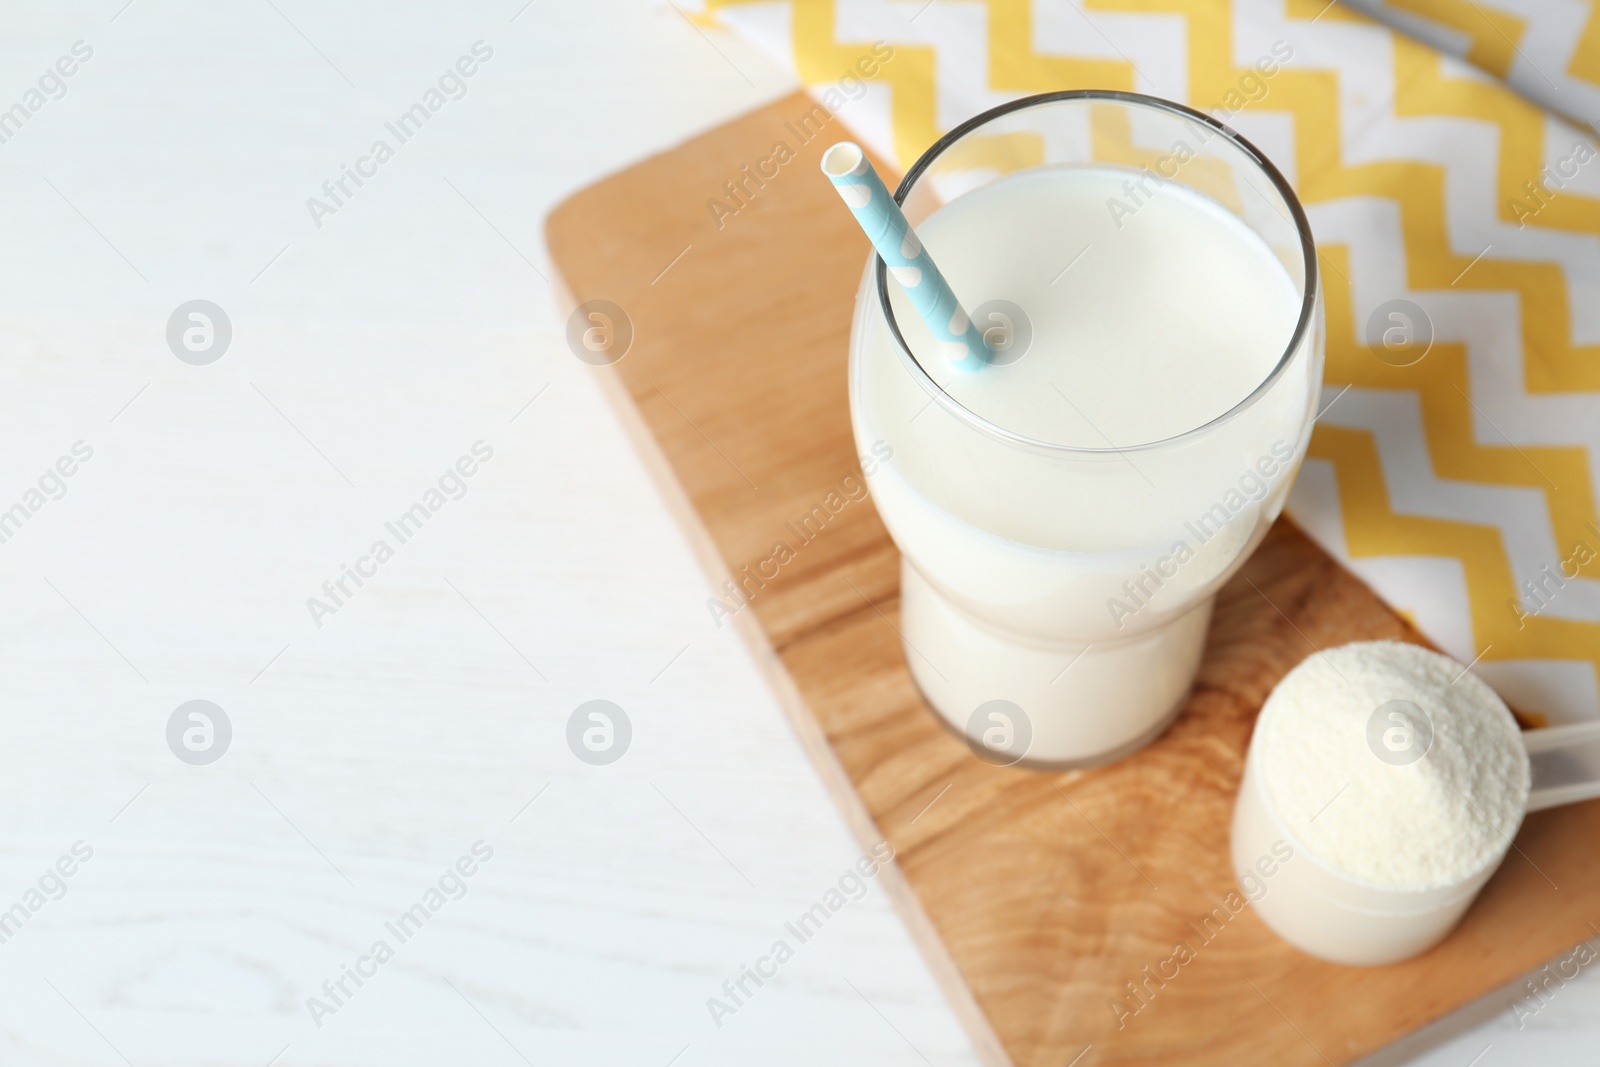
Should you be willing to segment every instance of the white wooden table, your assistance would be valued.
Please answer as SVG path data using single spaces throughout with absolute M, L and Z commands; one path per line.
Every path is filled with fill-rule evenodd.
M 875 877 L 804 944 L 785 930 L 856 865 L 860 852 L 744 648 L 705 617 L 706 581 L 584 368 L 567 350 L 539 233 L 544 213 L 566 193 L 642 155 L 792 88 L 754 53 L 642 0 L 312 5 L 304 0 L 101 0 L 45 6 L 11 2 L 0 42 L 0 598 L 0 1064 L 211 1065 L 976 1063 L 971 1046 Z M 586 763 L 568 744 L 568 717 L 592 699 L 624 708 L 632 740 L 614 763 Z M 1571 986 L 1513 1044 L 1596 1032 L 1600 997 Z M 220 306 L 232 329 L 226 350 L 197 333 L 187 362 L 168 344 L 168 318 L 195 299 Z M 169 719 L 194 699 L 222 708 L 232 734 L 220 759 L 221 733 L 169 745 Z M 724 987 L 758 964 L 776 976 L 733 997 Z M 399 536 L 388 527 L 419 503 L 425 516 Z M 398 136 L 387 127 L 420 102 L 426 111 Z M 760 964 L 780 939 L 794 958 Z
M 563 195 L 603 173 L 791 87 L 725 40 L 743 75 L 670 10 L 633 2 L 313 5 L 300 0 L 7 5 L 0 48 L 0 110 L 15 102 L 80 39 L 93 54 L 1 145 L 0 512 L 19 500 L 79 440 L 93 455 L 0 534 L 0 708 L 0 909 L 24 905 L 0 949 L 0 1064 L 207 1065 L 973 1063 L 967 1041 L 875 879 L 717 1026 L 706 1003 L 762 956 L 856 861 L 859 851 L 741 645 L 705 617 L 706 584 L 582 364 L 566 350 L 540 238 L 543 215 Z M 568 749 L 567 717 L 590 699 L 613 700 L 631 719 L 632 743 L 616 763 L 590 766 Z M 232 343 L 214 363 L 192 366 L 168 349 L 168 316 L 194 298 L 215 302 L 231 319 Z M 168 749 L 168 717 L 195 698 L 223 708 L 233 739 L 217 763 L 190 766 Z M 387 128 L 479 42 L 493 54 L 403 145 Z M 481 440 L 494 454 L 403 543 L 387 528 Z M 306 203 L 382 137 L 396 150 L 317 225 Z M 395 551 L 317 621 L 306 603 L 383 538 Z M 56 881 L 27 909 L 28 891 L 79 841 L 93 856 Z M 493 855 L 468 878 L 446 874 L 481 841 Z M 388 927 L 419 902 L 426 920 Z

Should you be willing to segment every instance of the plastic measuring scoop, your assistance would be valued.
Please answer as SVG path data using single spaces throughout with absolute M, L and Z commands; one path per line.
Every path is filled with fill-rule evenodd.
M 1551 727 L 1524 732 L 1523 741 L 1530 758 L 1532 785 L 1525 810 L 1529 812 L 1600 797 L 1600 721 Z
M 1262 919 L 1279 935 L 1301 950 L 1332 962 L 1356 965 L 1380 965 L 1401 961 L 1433 947 L 1452 930 L 1503 859 L 1515 834 L 1508 835 L 1491 861 L 1472 874 L 1450 885 L 1411 890 L 1372 883 L 1335 870 L 1302 846 L 1275 811 L 1257 768 L 1254 737 L 1246 761 L 1232 827 L 1232 855 L 1235 872 Z M 1522 739 L 1530 761 L 1531 788 L 1524 810 L 1528 812 L 1600 797 L 1600 721 L 1524 731 Z M 1260 887 L 1259 898 L 1248 888 Z

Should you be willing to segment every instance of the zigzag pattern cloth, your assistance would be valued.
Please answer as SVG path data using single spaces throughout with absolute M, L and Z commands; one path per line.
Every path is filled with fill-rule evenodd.
M 1600 462 L 1600 167 L 1590 137 L 1481 70 L 1329 0 L 701 0 L 696 17 L 730 26 L 790 65 L 816 98 L 883 158 L 904 169 L 944 131 L 981 110 L 1036 91 L 1091 87 L 1132 90 L 1169 98 L 1221 117 L 1271 156 L 1300 193 L 1319 244 L 1327 312 L 1327 355 L 1323 407 L 1289 510 L 1308 533 L 1442 648 L 1475 670 L 1535 723 L 1600 719 L 1600 525 L 1596 512 L 1596 469 Z M 973 166 L 996 166 L 1013 146 L 994 143 Z M 1457 0 L 1404 0 L 1408 7 L 1451 7 Z M 1533 56 L 1533 19 L 1519 38 Z M 1512 59 L 1504 72 L 1522 78 L 1522 59 Z
M 1464 58 L 1509 84 L 1531 100 L 1592 130 L 1600 119 L 1600 9 L 1595 0 L 1347 0 L 1353 5 L 1449 54 Z

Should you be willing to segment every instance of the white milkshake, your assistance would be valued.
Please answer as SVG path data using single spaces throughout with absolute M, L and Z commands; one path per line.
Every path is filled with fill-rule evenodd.
M 1032 168 L 976 186 L 915 224 L 918 234 L 969 311 L 1000 298 L 1022 309 L 1032 339 L 1022 358 L 963 375 L 931 355 L 919 361 L 933 381 L 918 381 L 882 314 L 872 262 L 858 298 L 851 357 L 852 416 L 859 446 L 887 441 L 894 457 L 870 479 L 874 499 L 903 555 L 902 626 L 912 672 L 930 701 L 956 728 L 977 739 L 994 721 L 990 702 L 1007 701 L 1024 717 L 1027 751 L 1006 754 L 1042 763 L 1086 763 L 1112 758 L 1157 734 L 1180 708 L 1198 664 L 1213 594 L 1277 517 L 1308 438 L 1321 369 L 1320 315 L 1297 337 L 1304 296 L 1300 247 L 1274 249 L 1232 211 L 1176 182 L 1154 183 L 1121 166 L 1067 165 Z M 888 284 L 896 321 L 912 354 L 932 353 L 928 332 L 892 278 Z M 982 328 L 1003 325 L 974 315 Z

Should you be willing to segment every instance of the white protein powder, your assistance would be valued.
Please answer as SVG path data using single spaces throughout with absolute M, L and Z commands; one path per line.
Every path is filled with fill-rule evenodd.
M 1309 656 L 1280 682 L 1262 709 L 1253 744 L 1266 793 L 1285 827 L 1308 853 L 1341 873 L 1378 886 L 1412 889 L 1432 888 L 1463 881 L 1497 859 L 1520 824 L 1530 787 L 1530 765 L 1513 715 L 1492 689 L 1453 660 L 1410 643 L 1378 641 L 1349 644 Z M 1375 712 L 1394 701 L 1410 701 L 1431 719 L 1432 740 L 1426 754 L 1407 763 L 1391 749 L 1405 747 L 1405 727 L 1385 712 L 1373 723 Z M 1391 751 L 1382 753 L 1384 731 L 1400 730 L 1389 735 Z

